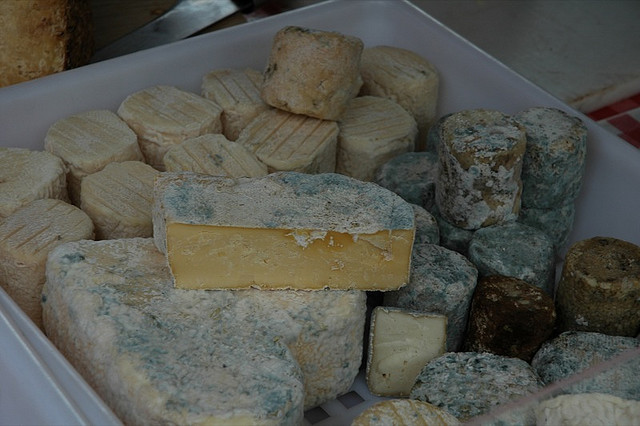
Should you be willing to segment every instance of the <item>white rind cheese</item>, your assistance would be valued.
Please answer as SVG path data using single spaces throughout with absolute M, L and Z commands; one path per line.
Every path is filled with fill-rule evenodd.
M 230 141 L 222 134 L 206 134 L 186 141 L 169 149 L 163 159 L 165 170 L 171 172 L 188 171 L 218 176 L 241 177 L 256 177 L 268 174 L 267 166 L 263 163 L 250 151 L 244 146 L 238 143 Z
M 367 385 L 372 394 L 382 396 L 408 396 L 419 373 L 426 363 L 444 353 L 446 349 L 446 331 L 447 317 L 443 315 L 414 312 L 397 308 L 377 306 L 372 312 L 366 373 Z
M 77 207 L 57 199 L 39 199 L 27 204 L 0 222 L 0 285 L 37 326 L 42 327 L 42 312 L 40 304 L 41 291 L 45 280 L 45 265 L 48 253 L 56 246 L 65 242 L 86 239 L 94 239 L 94 227 L 90 218 Z
M 91 110 L 64 118 L 56 122 L 49 128 L 45 137 L 44 146 L 45 150 L 63 159 L 68 169 L 68 186 L 69 196 L 73 204 L 80 206 L 81 181 L 85 176 L 100 171 L 109 163 L 123 161 L 142 161 L 143 157 L 139 147 L 136 134 L 128 125 L 113 112 L 108 110 Z
M 427 402 L 409 399 L 392 399 L 378 402 L 367 408 L 357 417 L 352 421 L 351 426 L 391 426 L 396 425 L 455 426 L 460 424 L 460 421 L 454 416 L 445 410 Z
M 536 426 L 554 426 L 558 425 L 571 426 L 623 425 L 630 426 L 640 426 L 640 401 L 624 399 L 611 395 L 599 393 L 587 393 L 583 394 L 563 395 L 541 402 L 536 408 Z
M 174 288 L 163 256 L 155 248 L 151 239 L 122 239 L 97 242 L 85 241 L 59 246 L 49 257 L 43 297 L 44 322 L 47 335 L 121 419 L 126 424 L 301 424 L 304 409 L 329 401 L 349 389 L 359 369 L 366 307 L 365 292 L 351 291 L 301 292 L 297 291 L 187 291 Z
M 8 216 L 16 210 L 34 200 L 45 198 L 53 198 L 68 201 L 67 182 L 66 175 L 67 169 L 64 163 L 59 157 L 44 151 L 35 151 L 19 148 L 8 148 L 0 147 L 0 219 Z
M 161 171 L 163 167 L 162 159 L 169 148 L 188 139 L 208 133 L 219 133 L 223 130 L 221 120 L 222 108 L 212 101 L 198 95 L 170 86 L 159 85 L 143 89 L 128 96 L 118 107 L 117 114 L 131 127 L 138 137 L 138 142 L 146 162 Z
M 337 174 L 312 175 L 282 171 L 259 178 L 231 178 L 185 173 L 164 173 L 156 180 L 153 213 L 154 237 L 157 247 L 166 254 L 177 286 L 184 288 L 296 288 L 300 289 L 353 288 L 364 290 L 398 289 L 408 281 L 415 227 L 413 207 L 394 193 L 376 185 Z

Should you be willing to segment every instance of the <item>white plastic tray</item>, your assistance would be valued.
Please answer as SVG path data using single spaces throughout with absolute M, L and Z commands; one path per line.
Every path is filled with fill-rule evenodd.
M 542 105 L 560 108 L 583 119 L 589 130 L 586 178 L 578 201 L 574 231 L 570 238 L 571 242 L 594 236 L 611 236 L 640 244 L 640 151 L 606 131 L 586 117 L 510 70 L 410 4 L 402 1 L 350 0 L 323 3 L 145 51 L 0 89 L 0 145 L 42 149 L 44 136 L 49 126 L 58 119 L 84 110 L 100 108 L 115 109 L 128 94 L 153 84 L 170 84 L 198 93 L 202 76 L 213 68 L 244 67 L 264 68 L 274 33 L 285 25 L 299 25 L 326 30 L 334 30 L 359 37 L 369 46 L 384 44 L 410 49 L 429 59 L 441 72 L 441 84 L 439 114 L 470 108 L 494 108 L 510 114 L 528 107 Z M 0 352 L 0 423 L 41 423 L 35 413 L 46 413 L 50 423 L 79 423 L 108 424 L 117 422 L 97 398 L 92 397 L 87 387 L 24 315 L 17 315 L 14 303 L 0 291 L 0 338 L 3 343 Z M 352 401 L 328 404 L 323 409 L 332 417 L 314 424 L 349 424 L 352 417 L 371 403 L 360 379 L 355 391 L 366 400 L 358 404 Z M 21 384 L 11 397 L 4 384 L 9 382 Z M 50 373 L 60 371 L 73 379 L 65 381 L 54 378 Z M 49 415 L 54 408 L 59 414 L 57 422 Z

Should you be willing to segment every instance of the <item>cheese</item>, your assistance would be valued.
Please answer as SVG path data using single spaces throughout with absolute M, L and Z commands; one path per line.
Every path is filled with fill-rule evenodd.
M 398 196 L 379 186 L 336 174 L 311 175 L 289 172 L 281 172 L 258 178 L 226 178 L 188 173 L 178 174 L 166 173 L 156 180 L 153 212 L 154 238 L 159 249 L 166 254 L 177 288 L 295 288 L 299 289 L 352 288 L 371 290 L 397 289 L 408 281 L 412 246 L 415 230 L 413 208 Z
M 414 211 L 416 231 L 415 235 L 414 244 L 439 244 L 440 240 L 440 233 L 438 224 L 435 217 L 425 209 L 420 206 L 415 204 L 411 204 Z
M 619 425 L 636 426 L 640 425 L 640 401 L 624 399 L 610 395 L 599 393 L 584 393 L 586 394 L 560 395 L 540 403 L 536 409 L 536 425 L 543 426 L 553 426 L 557 425 L 574 426 Z
M 389 400 L 379 401 L 366 409 L 352 421 L 351 426 L 379 426 L 402 425 L 420 425 L 455 426 L 460 424 L 457 418 L 445 410 L 427 402 L 417 400 L 405 399 L 391 399 Z
M 275 108 L 324 120 L 338 120 L 345 110 L 349 101 L 357 95 L 362 83 L 360 72 L 360 58 L 364 46 L 362 40 L 335 32 L 317 30 L 293 26 L 287 26 L 278 31 L 274 36 L 262 87 L 261 94 L 264 101 Z
M 543 385 L 538 376 L 528 363 L 520 359 L 501 356 L 488 353 L 464 352 L 449 352 L 431 361 L 422 369 L 410 394 L 410 398 L 429 402 L 446 410 L 462 421 L 487 413 L 498 406 L 532 394 L 542 389 Z M 522 423 L 509 423 L 512 424 L 533 424 L 536 417 L 531 408 L 522 414 Z
M 91 218 L 95 225 L 97 239 L 107 239 L 141 237 L 151 237 L 153 229 L 151 216 L 153 185 L 155 179 L 159 172 L 143 162 L 137 161 L 127 161 L 119 163 L 111 163 L 102 170 L 85 177 L 82 182 L 81 195 L 81 207 Z
M 568 241 L 569 234 L 573 228 L 575 213 L 575 205 L 574 201 L 569 201 L 551 209 L 541 209 L 522 206 L 518 220 L 520 222 L 543 231 L 552 240 L 556 254 L 563 253 Z
M 138 141 L 146 162 L 159 170 L 163 169 L 162 159 L 168 149 L 172 146 L 180 143 L 187 139 L 199 136 L 208 133 L 219 133 L 223 130 L 221 120 L 222 108 L 212 101 L 190 92 L 184 91 L 172 86 L 160 85 L 143 89 L 128 96 L 118 107 L 117 114 L 131 127 L 138 137 Z
M 558 327 L 559 331 L 576 330 L 597 332 L 612 335 L 637 336 L 640 331 L 640 247 L 630 242 L 610 237 L 595 237 L 576 242 L 570 248 L 566 255 L 557 289 L 556 302 L 558 313 Z
M 446 328 L 447 318 L 443 315 L 414 312 L 401 309 L 378 306 L 372 311 L 366 374 L 367 384 L 372 394 L 382 396 L 408 396 L 419 373 L 427 362 L 443 354 L 446 348 Z
M 68 241 L 94 238 L 93 224 L 88 216 L 76 207 L 57 199 L 39 199 L 31 202 L 16 211 L 0 222 L 0 285 L 37 326 L 42 327 L 42 312 L 40 304 L 41 290 L 45 280 L 45 263 L 49 252 L 58 245 Z
M 221 120 L 223 133 L 229 140 L 234 141 L 238 138 L 240 132 L 253 118 L 270 107 L 262 101 L 260 93 L 263 78 L 262 73 L 253 69 L 247 68 L 245 69 L 220 69 L 209 72 L 202 78 L 201 91 L 204 97 L 213 101 L 222 108 Z
M 392 46 L 373 46 L 363 50 L 361 64 L 361 72 L 363 83 L 360 94 L 386 97 L 396 102 L 413 115 L 417 123 L 419 134 L 417 138 L 416 150 L 422 151 L 427 148 L 426 141 L 428 130 L 435 120 L 438 102 L 439 82 L 439 73 L 433 64 L 415 52 Z
M 62 160 L 58 157 L 47 152 L 30 150 L 19 148 L 8 148 L 0 147 L 0 219 L 8 216 L 16 210 L 37 199 L 48 198 L 59 199 L 65 201 L 69 200 L 67 188 L 66 174 L 67 170 Z
M 271 109 L 260 114 L 241 131 L 237 141 L 256 155 L 258 159 L 268 166 L 269 172 L 280 171 L 294 171 L 311 174 L 335 172 L 339 128 L 337 124 L 332 121 L 318 119 L 275 109 Z
M 254 177 L 263 176 L 268 173 L 267 166 L 263 163 L 250 151 L 244 145 L 227 140 L 223 134 L 206 134 L 186 141 L 169 149 L 163 158 L 163 163 L 166 171 L 176 172 L 181 171 L 189 171 L 219 176 L 240 177 Z
M 554 296 L 555 282 L 556 261 L 553 243 L 546 233 L 536 228 L 517 222 L 485 227 L 474 232 L 468 247 L 468 258 L 478 269 L 480 276 L 502 275 L 518 278 L 545 291 L 550 296 Z
M 297 291 L 186 291 L 174 288 L 163 255 L 156 250 L 151 239 L 122 239 L 95 242 L 85 241 L 61 245 L 51 253 L 47 266 L 47 280 L 43 290 L 43 308 L 45 328 L 49 338 L 125 424 L 238 424 L 298 425 L 302 423 L 303 410 L 333 399 L 348 390 L 359 370 L 366 305 L 364 292 L 354 291 L 301 292 Z
M 439 167 L 435 199 L 440 215 L 451 224 L 464 229 L 472 230 L 491 225 L 512 222 L 516 220 L 520 210 L 522 188 L 521 173 L 526 144 L 526 136 L 523 128 L 515 119 L 498 111 L 481 109 L 459 111 L 446 117 L 438 126 L 440 143 L 438 145 Z
M 49 128 L 45 137 L 44 146 L 45 150 L 63 159 L 68 169 L 68 188 L 70 198 L 73 204 L 80 206 L 81 181 L 85 176 L 100 171 L 109 163 L 121 161 L 142 161 L 143 157 L 138 144 L 136 134 L 113 112 L 106 110 L 92 110 L 64 118 L 56 122 Z
M 466 327 L 469 309 L 474 291 L 477 284 L 478 272 L 475 266 L 461 254 L 434 244 L 416 244 L 413 249 L 410 282 L 404 287 L 396 291 L 390 291 L 384 294 L 384 305 L 402 308 L 425 313 L 435 313 L 447 315 L 447 351 L 457 351 L 462 343 Z
M 405 110 L 392 100 L 373 96 L 362 96 L 352 99 L 339 121 L 338 147 L 336 165 L 336 172 L 362 180 L 367 181 L 373 180 L 376 169 L 395 156 L 414 150 L 417 133 L 417 126 L 413 117 Z

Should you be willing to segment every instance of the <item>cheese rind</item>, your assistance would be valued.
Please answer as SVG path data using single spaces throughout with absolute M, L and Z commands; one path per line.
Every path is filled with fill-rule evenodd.
M 566 426 L 605 425 L 640 425 L 640 401 L 625 399 L 603 393 L 583 393 L 585 394 L 560 395 L 542 402 L 536 408 L 536 425 L 543 426 L 553 426 L 562 424 Z
M 422 401 L 410 399 L 390 399 L 375 403 L 364 411 L 353 420 L 350 426 L 385 426 L 396 425 L 455 426 L 460 424 L 460 421 L 454 416 L 445 410 L 435 405 Z
M 372 312 L 366 372 L 367 385 L 372 394 L 383 396 L 408 396 L 419 373 L 426 363 L 444 353 L 446 349 L 446 331 L 447 317 L 439 314 L 432 314 L 410 311 L 398 308 L 377 306 Z
M 61 245 L 49 256 L 43 300 L 45 328 L 49 337 L 105 401 L 126 424 L 301 424 L 304 409 L 326 402 L 347 391 L 359 371 L 366 306 L 364 292 L 354 291 L 301 292 L 297 291 L 262 292 L 257 290 L 194 292 L 174 288 L 164 259 L 151 240 L 136 238 L 93 242 L 85 241 Z
M 184 173 L 165 173 L 156 180 L 153 214 L 155 244 L 167 257 L 177 286 L 185 288 L 245 288 L 249 287 L 314 289 L 331 288 L 352 288 L 378 290 L 397 289 L 408 281 L 412 246 L 415 233 L 414 213 L 412 207 L 395 194 L 379 186 L 336 174 L 311 175 L 289 172 L 281 172 L 258 178 L 230 178 Z

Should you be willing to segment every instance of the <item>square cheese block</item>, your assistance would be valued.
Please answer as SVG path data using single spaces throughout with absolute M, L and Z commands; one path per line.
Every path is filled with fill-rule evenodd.
M 47 266 L 47 279 L 43 292 L 43 310 L 45 329 L 49 338 L 125 424 L 302 425 L 304 410 L 329 401 L 350 390 L 361 364 L 367 295 L 360 291 L 261 291 L 253 289 L 240 291 L 187 291 L 174 288 L 163 256 L 155 247 L 152 239 L 135 238 L 101 241 L 81 241 L 60 245 L 50 254 Z
M 314 175 L 291 172 L 280 172 L 257 178 L 230 178 L 191 173 L 166 173 L 157 178 L 154 189 L 153 225 L 156 245 L 167 257 L 176 287 L 188 289 L 236 289 L 253 287 L 267 289 L 342 289 L 385 290 L 398 289 L 408 282 L 415 228 L 413 207 L 392 192 L 376 185 L 333 173 Z
M 447 319 L 445 315 L 416 312 L 398 308 L 378 306 L 372 312 L 366 374 L 367 384 L 372 394 L 382 396 L 408 396 L 421 369 L 431 360 L 445 353 L 446 347 L 446 333 Z

